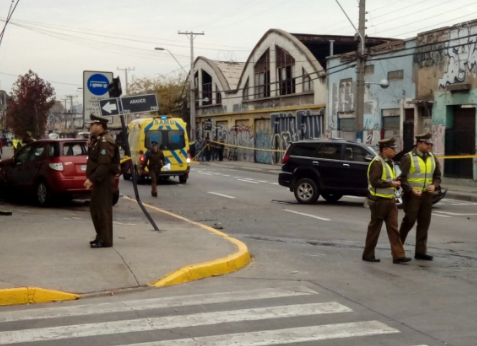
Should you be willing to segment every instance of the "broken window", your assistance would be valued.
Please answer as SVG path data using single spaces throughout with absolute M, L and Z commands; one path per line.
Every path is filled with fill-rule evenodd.
M 212 78 L 208 73 L 203 70 L 202 71 L 202 105 L 204 106 L 213 104 L 212 103 Z
M 259 98 L 270 97 L 270 63 L 269 50 L 267 50 L 258 61 L 255 65 L 255 98 Z
M 199 92 L 198 88 L 199 84 L 199 73 L 197 70 L 194 75 L 194 92 L 195 108 L 197 109 L 199 106 Z
M 402 70 L 395 70 L 397 71 L 392 71 L 388 72 L 388 80 L 403 80 L 404 76 L 404 71 Z
M 302 70 L 303 88 L 303 92 L 313 92 L 314 90 L 314 86 L 313 81 L 310 76 L 310 75 L 306 73 L 306 72 L 303 68 Z
M 276 49 L 276 57 L 278 73 L 279 85 L 279 89 L 280 95 L 287 95 L 295 93 L 295 79 L 293 75 L 294 70 L 295 60 L 287 51 L 277 46 Z

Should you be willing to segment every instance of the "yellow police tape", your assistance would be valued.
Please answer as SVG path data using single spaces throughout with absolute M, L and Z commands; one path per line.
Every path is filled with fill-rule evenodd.
M 235 145 L 224 143 L 214 141 L 210 141 L 210 143 L 214 143 L 222 145 L 229 147 L 237 148 L 241 148 L 251 150 L 263 151 L 278 152 L 285 153 L 285 150 L 268 149 L 249 147 Z M 477 158 L 477 155 L 449 155 L 445 156 L 435 156 L 439 159 L 462 159 Z M 205 150 L 206 146 L 204 146 L 200 152 L 193 158 L 192 157 L 192 161 L 195 161 L 200 154 L 201 152 Z M 124 156 L 122 160 L 120 162 L 121 164 L 129 160 L 131 158 L 127 156 Z

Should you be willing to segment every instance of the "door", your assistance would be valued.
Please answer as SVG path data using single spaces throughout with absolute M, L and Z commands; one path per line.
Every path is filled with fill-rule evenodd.
M 344 171 L 347 172 L 347 168 L 341 160 L 342 154 L 342 143 L 321 143 L 315 155 L 317 159 L 311 163 L 316 167 L 320 174 L 324 191 L 328 188 L 338 189 L 342 189 L 345 182 L 344 183 L 345 176 Z
M 411 150 L 413 150 L 412 149 L 414 145 L 414 109 L 405 109 L 405 120 L 403 124 L 403 150 L 407 152 Z
M 36 180 L 37 175 L 40 169 L 41 165 L 46 158 L 45 143 L 35 143 L 31 145 L 31 149 L 28 154 L 24 167 L 25 170 L 23 174 L 24 185 L 25 189 L 29 192 L 34 191 Z
M 26 182 L 25 178 L 28 174 L 26 165 L 29 153 L 31 149 L 30 144 L 20 149 L 16 155 L 14 156 L 12 168 L 8 171 L 7 180 L 9 184 L 17 189 L 24 190 Z
M 370 161 L 366 159 L 366 157 L 375 156 L 359 145 L 346 144 L 344 152 L 344 156 L 343 161 L 345 166 L 348 168 L 346 176 L 346 179 L 344 179 L 344 186 L 351 192 L 367 194 L 368 185 L 367 172 Z
M 475 142 L 476 112 L 476 108 L 465 108 L 455 107 L 454 112 L 454 120 L 452 129 L 446 129 L 445 138 L 445 155 L 475 155 Z M 473 179 L 473 158 L 461 159 L 445 160 L 444 165 L 444 173 L 446 177 Z
M 272 149 L 272 137 L 271 124 L 270 119 L 256 119 L 255 122 L 255 129 L 254 144 L 255 148 L 260 149 Z M 255 150 L 255 162 L 259 163 L 272 164 L 272 152 L 264 150 Z

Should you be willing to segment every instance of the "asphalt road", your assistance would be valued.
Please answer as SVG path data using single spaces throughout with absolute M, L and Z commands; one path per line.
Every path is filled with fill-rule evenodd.
M 215 227 L 247 243 L 254 258 L 253 263 L 241 271 L 225 276 L 157 290 L 64 303 L 45 311 L 45 306 L 3 308 L 0 317 L 0 344 L 31 345 L 65 345 L 117 345 L 131 345 L 148 342 L 144 346 L 163 345 L 269 345 L 273 344 L 334 345 L 475 345 L 477 309 L 476 286 L 476 237 L 477 203 L 445 200 L 435 207 L 428 251 L 436 257 L 433 262 L 412 261 L 409 265 L 393 265 L 386 234 L 383 229 L 377 253 L 383 262 L 375 264 L 360 261 L 370 211 L 363 207 L 363 200 L 345 197 L 340 203 L 328 204 L 322 201 L 310 206 L 296 204 L 293 194 L 276 183 L 277 176 L 195 165 L 187 184 L 179 184 L 177 179 L 172 179 L 159 186 L 159 198 L 151 198 L 148 185 L 139 186 L 142 201 Z M 132 182 L 122 181 L 120 187 L 123 194 L 133 196 Z M 407 254 L 413 255 L 413 231 L 406 245 Z

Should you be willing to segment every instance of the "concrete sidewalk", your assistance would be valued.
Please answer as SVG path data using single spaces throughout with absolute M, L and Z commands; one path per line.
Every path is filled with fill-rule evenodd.
M 211 161 L 209 162 L 200 162 L 200 165 L 215 167 L 224 167 L 244 171 L 265 173 L 267 174 L 278 175 L 281 170 L 281 164 L 275 165 L 257 163 L 242 161 L 224 161 L 220 162 L 216 161 Z M 449 190 L 447 192 L 446 198 L 468 201 L 477 202 L 477 183 L 469 182 L 465 185 L 448 184 L 444 176 L 442 184 L 442 188 Z
M 39 287 L 43 289 L 68 292 L 77 294 L 106 293 L 123 289 L 141 287 L 150 285 L 167 276 L 170 280 L 163 280 L 159 286 L 179 283 L 214 275 L 219 275 L 239 269 L 248 263 L 250 256 L 244 244 L 238 244 L 236 240 L 207 226 L 184 220 L 166 211 L 160 211 L 151 206 L 149 211 L 161 231 L 157 232 L 152 229 L 135 201 L 122 198 L 114 209 L 114 248 L 91 249 L 88 242 L 94 238 L 94 230 L 89 214 L 89 204 L 75 202 L 63 208 L 42 209 L 31 206 L 3 204 L 0 209 L 14 212 L 12 216 L 0 216 L 2 240 L 0 244 L 0 305 L 6 305 L 39 302 L 31 298 L 31 292 L 27 294 L 27 302 L 20 301 L 15 290 L 4 290 L 14 288 Z M 49 300 L 62 300 L 60 296 Z M 227 270 L 223 269 L 226 262 Z

